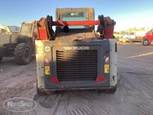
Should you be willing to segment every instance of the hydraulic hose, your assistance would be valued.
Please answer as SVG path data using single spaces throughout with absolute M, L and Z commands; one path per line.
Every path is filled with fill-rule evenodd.
M 45 24 L 47 30 L 47 34 L 49 38 L 49 40 L 55 40 L 55 34 L 52 28 L 51 22 L 53 21 L 52 16 L 47 15 L 46 19 Z

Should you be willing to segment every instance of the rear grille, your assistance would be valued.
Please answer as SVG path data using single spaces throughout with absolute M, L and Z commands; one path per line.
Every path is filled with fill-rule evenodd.
M 59 81 L 87 81 L 96 80 L 97 76 L 97 50 L 72 50 L 58 51 L 57 49 L 56 53 L 56 57 L 57 71 L 57 76 Z

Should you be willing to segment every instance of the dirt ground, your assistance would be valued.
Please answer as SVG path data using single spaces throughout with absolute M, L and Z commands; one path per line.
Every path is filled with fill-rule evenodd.
M 16 65 L 13 58 L 5 58 L 0 65 L 0 115 L 153 115 L 153 46 L 143 46 L 140 44 L 119 44 L 118 47 L 118 87 L 116 93 L 112 94 L 102 93 L 98 93 L 95 91 L 68 91 L 58 92 L 49 96 L 40 96 L 36 95 L 36 88 L 35 90 L 36 85 L 35 81 L 36 77 L 36 67 L 35 60 L 31 63 L 29 65 L 23 66 Z M 24 113 L 15 112 L 11 112 L 4 109 L 2 105 L 4 101 L 13 97 L 25 97 L 33 99 L 37 102 L 37 107 L 32 111 Z

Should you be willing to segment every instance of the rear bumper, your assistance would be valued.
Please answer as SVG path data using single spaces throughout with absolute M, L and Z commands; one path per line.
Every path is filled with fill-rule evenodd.
M 51 91 L 65 91 L 78 90 L 109 90 L 113 89 L 117 87 L 117 85 L 113 86 L 105 87 L 95 87 L 81 88 L 66 88 L 54 89 L 44 88 L 46 89 L 43 88 L 38 89 L 41 91 L 41 90 L 44 91 L 44 90 Z

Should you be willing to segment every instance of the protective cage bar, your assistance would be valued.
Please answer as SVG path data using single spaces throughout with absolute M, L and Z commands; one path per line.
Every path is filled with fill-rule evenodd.
M 42 26 L 41 27 L 45 25 L 45 21 L 48 21 L 52 24 L 49 26 L 84 26 L 82 25 L 87 26 L 102 25 L 100 24 L 104 25 L 101 23 L 105 21 L 102 19 L 105 19 L 105 17 L 101 16 L 97 17 L 100 19 L 96 20 L 84 20 L 78 21 L 80 20 L 74 21 L 60 21 L 62 20 L 53 21 L 52 16 L 47 16 L 47 18 L 42 18 L 38 21 L 36 22 L 40 25 L 38 26 Z
M 88 26 L 93 25 L 100 25 L 100 21 L 98 20 L 91 20 L 87 21 L 89 20 L 85 21 L 63 21 L 57 20 L 59 21 L 54 21 L 52 22 L 52 26 L 81 26 L 82 25 L 87 26 L 90 25 Z
M 98 18 L 98 20 L 85 20 L 77 21 L 79 20 L 75 21 L 63 21 L 61 20 L 53 21 L 53 17 L 48 15 L 47 16 L 46 18 L 42 18 L 38 21 L 37 21 L 38 37 L 39 40 L 55 40 L 56 36 L 55 32 L 53 31 L 52 26 L 62 26 L 66 27 L 71 26 L 91 26 L 98 25 L 98 29 L 97 31 L 101 33 L 105 33 L 100 37 L 105 38 L 113 38 L 114 25 L 117 23 L 109 17 L 104 17 L 103 15 L 99 15 Z

